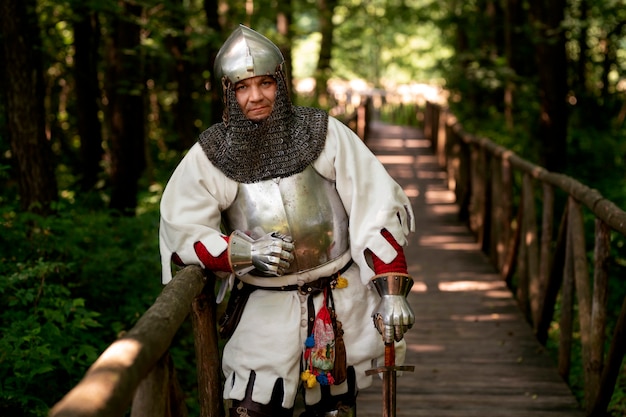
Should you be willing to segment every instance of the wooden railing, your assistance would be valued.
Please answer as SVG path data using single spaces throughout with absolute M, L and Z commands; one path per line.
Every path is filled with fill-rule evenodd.
M 605 341 L 607 322 L 608 261 L 610 254 L 610 233 L 626 236 L 626 213 L 594 190 L 565 175 L 548 172 L 487 139 L 476 137 L 464 131 L 460 123 L 442 105 L 428 102 L 423 113 L 424 133 L 431 142 L 440 166 L 447 172 L 448 184 L 455 194 L 461 218 L 466 221 L 495 267 L 514 290 L 520 306 L 541 343 L 547 342 L 550 325 L 556 320 L 560 333 L 558 367 L 561 375 L 567 382 L 570 371 L 575 327 L 579 326 L 585 385 L 584 401 L 587 415 L 597 417 L 605 415 L 614 390 L 626 349 L 626 299 L 610 339 Z M 184 417 L 187 413 L 168 351 L 175 334 L 187 317 L 191 315 L 195 344 L 198 376 L 200 417 L 224 417 L 224 409 L 221 394 L 222 382 L 217 338 L 213 277 L 207 277 L 199 267 L 190 266 L 180 271 L 164 289 L 154 304 L 128 333 L 112 344 L 89 369 L 81 382 L 50 410 L 50 417 L 122 417 L 130 409 L 131 417 Z M 365 140 L 369 119 L 368 100 L 364 100 L 354 110 L 355 123 L 353 127 Z M 593 266 L 587 265 L 587 234 L 593 236 Z M 587 233 L 583 217 L 583 209 L 595 219 L 595 229 Z M 558 301 L 560 317 L 553 317 Z M 557 207 L 561 207 L 561 219 L 557 222 Z
M 331 95 L 334 105 L 329 113 L 340 120 L 359 136 L 362 140 L 366 141 L 369 131 L 370 120 L 372 115 L 372 98 L 371 94 L 363 93 L 358 93 L 350 91 L 345 91 L 340 94 L 335 92 Z
M 216 314 L 213 277 L 205 275 L 200 267 L 190 266 L 177 273 L 173 280 L 165 287 L 153 305 L 148 309 L 131 330 L 105 350 L 87 372 L 82 381 L 54 406 L 49 413 L 49 417 L 122 417 L 130 410 L 131 417 L 185 417 L 187 412 L 168 350 L 176 333 L 184 321 L 191 315 L 195 346 L 198 375 L 200 417 L 224 417 L 224 411 L 221 389 L 221 371 L 216 328 Z
M 439 164 L 447 173 L 449 188 L 454 190 L 461 217 L 467 223 L 493 264 L 514 291 L 520 307 L 541 343 L 546 344 L 550 327 L 556 321 L 559 330 L 558 369 L 562 377 L 568 382 L 573 355 L 574 333 L 580 332 L 582 367 L 584 371 L 584 407 L 588 416 L 604 416 L 612 396 L 626 350 L 626 298 L 623 303 L 611 337 L 607 339 L 607 308 L 611 233 L 626 236 L 626 213 L 598 192 L 565 175 L 550 172 L 521 158 L 514 153 L 484 138 L 476 137 L 464 131 L 461 124 L 443 105 L 429 102 L 424 110 L 424 133 L 431 142 Z M 588 264 L 586 247 L 594 247 L 592 265 Z M 585 226 L 584 215 L 594 218 L 594 225 Z M 557 303 L 560 317 L 554 317 Z

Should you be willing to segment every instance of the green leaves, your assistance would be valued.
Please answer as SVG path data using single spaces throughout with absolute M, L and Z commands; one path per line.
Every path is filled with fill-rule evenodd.
M 0 207 L 0 301 L 4 308 L 0 310 L 0 415 L 46 416 L 49 408 L 77 383 L 102 351 L 115 340 L 119 332 L 129 329 L 143 312 L 148 308 L 160 291 L 160 266 L 157 243 L 158 215 L 153 205 L 147 206 L 145 214 L 134 218 L 116 217 L 107 212 L 90 212 L 75 204 L 67 203 L 57 215 L 45 217 L 16 211 L 7 206 Z

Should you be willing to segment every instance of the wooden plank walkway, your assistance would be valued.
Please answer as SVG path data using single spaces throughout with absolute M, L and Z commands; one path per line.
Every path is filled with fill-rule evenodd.
M 367 143 L 411 198 L 416 216 L 416 231 L 406 252 L 410 273 L 417 281 L 409 298 L 416 315 L 416 325 L 407 335 L 408 349 L 406 364 L 415 365 L 415 373 L 406 373 L 397 380 L 397 416 L 464 417 L 563 417 L 584 416 L 570 390 L 558 374 L 553 360 L 535 339 L 529 326 L 522 317 L 510 292 L 479 248 L 466 226 L 458 221 L 458 211 L 452 192 L 447 189 L 444 172 L 438 166 L 434 155 L 420 130 L 374 123 Z M 382 416 L 382 399 L 380 380 L 376 378 L 374 385 L 360 393 L 357 408 L 359 417 Z

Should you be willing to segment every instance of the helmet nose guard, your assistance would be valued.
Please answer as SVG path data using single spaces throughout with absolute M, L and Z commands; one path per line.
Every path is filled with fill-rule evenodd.
M 255 31 L 243 25 L 239 25 L 231 34 L 220 49 L 215 60 L 214 70 L 217 80 L 222 80 L 223 83 L 229 82 L 233 84 L 248 78 L 264 75 L 275 75 L 284 62 L 284 58 L 278 47 L 267 38 Z

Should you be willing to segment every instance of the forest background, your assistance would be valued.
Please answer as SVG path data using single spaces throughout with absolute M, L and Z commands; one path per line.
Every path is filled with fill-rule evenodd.
M 212 62 L 218 48 L 237 24 L 247 24 L 275 41 L 283 50 L 292 79 L 294 103 L 332 109 L 334 103 L 327 86 L 338 85 L 408 94 L 410 100 L 384 114 L 395 123 L 417 124 L 416 88 L 425 85 L 445 91 L 449 105 L 468 131 L 483 135 L 550 170 L 569 174 L 626 208 L 626 140 L 626 7 L 623 0 L 290 0 L 203 0 L 3 0 L 0 4 L 0 75 L 3 83 L 0 100 L 0 306 L 0 416 L 46 416 L 47 410 L 78 382 L 90 364 L 119 335 L 131 327 L 161 291 L 157 236 L 159 195 L 173 169 L 200 132 L 221 118 L 221 104 L 212 79 Z M 181 371 L 191 414 L 196 409 L 193 341 L 184 327 L 173 346 L 174 363 Z M 614 253 L 611 266 L 623 298 L 624 253 Z M 610 409 L 616 415 L 626 415 L 623 374 Z

